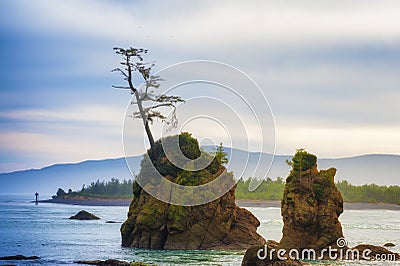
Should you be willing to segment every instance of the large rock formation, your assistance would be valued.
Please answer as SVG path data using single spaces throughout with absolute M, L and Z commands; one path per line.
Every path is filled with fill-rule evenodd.
M 177 206 L 159 200 L 150 195 L 135 182 L 134 189 L 134 196 L 129 209 L 128 218 L 121 227 L 122 245 L 127 247 L 161 249 L 208 249 L 241 250 L 246 249 L 253 245 L 262 245 L 266 241 L 255 231 L 260 223 L 250 212 L 235 205 L 235 185 L 221 197 L 211 202 L 195 206 Z M 151 162 L 163 176 L 172 182 L 187 186 L 206 184 L 212 181 L 222 174 L 226 174 L 233 181 L 232 174 L 226 173 L 226 168 L 215 158 L 205 169 L 194 171 L 182 170 L 171 163 L 167 158 L 162 148 L 160 140 L 156 144 L 156 152 L 148 152 L 152 157 Z M 197 141 L 188 134 L 184 133 L 178 137 L 180 148 L 185 157 L 193 160 L 199 157 L 201 152 Z M 142 163 L 142 169 L 137 178 L 141 178 L 147 170 L 149 161 L 145 159 Z M 154 182 L 149 182 L 146 186 L 154 191 L 163 190 Z
M 283 236 L 280 242 L 281 248 L 288 249 L 296 249 L 301 250 L 305 248 L 311 248 L 317 250 L 330 246 L 334 246 L 339 238 L 343 238 L 342 228 L 338 218 L 343 211 L 343 200 L 341 195 L 334 183 L 334 177 L 336 173 L 336 169 L 332 168 L 325 170 L 318 171 L 316 163 L 317 157 L 300 149 L 294 156 L 291 163 L 293 168 L 286 181 L 283 199 L 281 205 L 281 212 L 284 224 L 283 231 Z

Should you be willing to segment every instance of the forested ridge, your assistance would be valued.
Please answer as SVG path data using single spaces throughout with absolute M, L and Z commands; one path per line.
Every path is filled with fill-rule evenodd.
M 346 180 L 335 183 L 341 193 L 345 202 L 381 203 L 390 203 L 400 205 L 400 186 L 381 186 L 374 184 L 367 184 L 359 186 L 350 184 Z M 83 185 L 81 190 L 77 191 L 72 191 L 70 188 L 67 193 L 63 189 L 59 188 L 55 196 L 57 198 L 71 198 L 81 196 L 96 198 L 132 198 L 133 194 L 132 195 L 133 180 L 120 180 L 116 178 L 113 178 L 108 181 L 102 181 L 98 180 L 88 185 Z M 262 182 L 256 190 L 251 192 L 248 190 L 250 179 L 245 180 L 241 179 L 238 181 L 236 191 L 236 199 L 241 200 L 280 200 L 282 199 L 285 182 L 284 179 L 278 177 L 276 180 L 268 178 Z

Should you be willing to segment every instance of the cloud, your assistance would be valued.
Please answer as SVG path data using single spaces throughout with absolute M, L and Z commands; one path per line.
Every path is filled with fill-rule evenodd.
M 295 125 L 288 123 L 277 125 L 277 154 L 292 154 L 296 149 L 303 148 L 316 153 L 321 157 L 341 157 L 358 155 L 363 154 L 398 154 L 398 148 L 400 145 L 400 139 L 398 135 L 400 131 L 400 125 L 395 125 L 382 127 L 364 126 L 346 126 L 346 127 L 334 125 L 326 126 L 316 126 L 310 125 L 305 122 L 303 125 Z
M 185 60 L 208 59 L 229 63 L 250 75 L 260 86 L 270 103 L 277 126 L 278 152 L 291 153 L 300 146 L 310 146 L 317 153 L 328 156 L 375 152 L 398 153 L 394 148 L 399 145 L 398 127 L 400 119 L 398 109 L 399 90 L 400 34 L 400 2 L 391 0 L 319 1 L 213 1 L 124 1 L 22 1 L 0 1 L 1 62 L 0 121 L 1 154 L 13 154 L 14 161 L 7 161 L 6 169 L 31 163 L 36 166 L 58 161 L 73 161 L 121 155 L 120 145 L 121 123 L 129 97 L 126 92 L 112 90 L 110 86 L 123 80 L 109 72 L 119 61 L 111 47 L 134 45 L 150 48 L 149 60 L 157 59 L 157 69 Z M 143 139 L 142 125 L 136 120 L 132 140 L 142 143 Z M 190 129 L 205 138 L 209 126 L 199 123 Z M 252 104 L 258 108 L 262 99 L 249 95 Z M 214 96 L 220 99 L 227 99 L 224 93 Z M 203 107 L 196 107 L 192 113 L 200 113 Z M 218 112 L 218 108 L 207 106 L 211 112 Z M 219 131 L 215 137 L 226 138 Z M 142 146 L 133 152 L 144 151 Z M 253 127 L 249 135 L 254 136 Z
M 34 123 L 38 123 L 38 122 L 67 124 L 72 123 L 82 123 L 93 124 L 100 126 L 120 128 L 121 126 L 124 115 L 120 108 L 114 108 L 102 105 L 95 105 L 91 105 L 69 106 L 68 108 L 48 109 L 20 109 L 8 111 L 0 113 L 0 119 L 5 119 L 17 121 L 28 121 Z
M 213 46 L 235 46 L 242 43 L 272 46 L 281 45 L 289 46 L 314 45 L 325 43 L 380 40 L 388 43 L 398 41 L 400 37 L 399 19 L 400 5 L 397 1 L 326 1 L 318 3 L 314 1 L 278 1 L 233 2 L 228 1 L 210 2 L 196 2 L 190 5 L 183 1 L 166 2 L 152 1 L 141 2 L 89 1 L 73 1 L 14 1 L 22 15 L 28 16 L 28 24 L 25 19 L 19 22 L 20 26 L 26 26 L 41 31 L 62 32 L 66 34 L 78 34 L 120 42 L 132 39 L 142 42 L 148 39 L 154 44 L 160 42 L 171 47 L 178 43 L 186 49 L 191 47 L 195 49 Z

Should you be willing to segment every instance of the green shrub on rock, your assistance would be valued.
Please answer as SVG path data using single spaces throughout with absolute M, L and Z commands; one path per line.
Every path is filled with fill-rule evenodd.
M 306 150 L 302 149 L 298 149 L 294 156 L 293 156 L 291 161 L 286 161 L 288 165 L 292 166 L 292 171 L 298 172 L 310 170 L 317 162 L 317 156 L 313 154 L 307 152 Z

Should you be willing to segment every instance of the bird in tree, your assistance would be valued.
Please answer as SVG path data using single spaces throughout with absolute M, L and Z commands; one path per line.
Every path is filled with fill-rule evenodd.
M 144 56 L 148 51 L 147 49 L 137 48 L 131 48 L 127 49 L 117 47 L 113 48 L 116 54 L 122 56 L 121 66 L 111 70 L 114 72 L 119 72 L 127 83 L 125 86 L 113 86 L 114 88 L 130 90 L 131 94 L 133 94 L 136 100 L 131 104 L 136 104 L 139 110 L 133 113 L 133 117 L 142 119 L 144 126 L 151 148 L 152 153 L 151 155 L 154 159 L 154 148 L 155 142 L 150 128 L 149 123 L 153 123 L 154 119 L 158 119 L 172 127 L 177 127 L 176 105 L 184 101 L 181 97 L 162 94 L 157 95 L 154 90 L 159 88 L 161 79 L 158 75 L 152 75 L 152 68 L 156 64 L 144 62 Z M 134 86 L 133 76 L 136 72 L 143 83 L 143 86 L 139 87 Z M 169 119 L 160 111 L 164 108 L 168 108 L 172 109 L 172 113 Z

